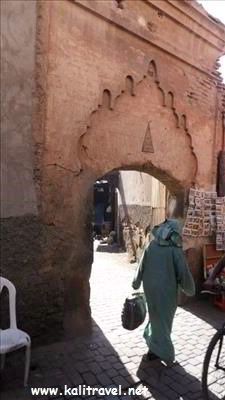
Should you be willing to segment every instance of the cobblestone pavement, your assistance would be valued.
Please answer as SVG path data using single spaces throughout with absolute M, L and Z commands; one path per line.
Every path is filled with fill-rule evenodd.
M 178 307 L 173 330 L 173 340 L 176 351 L 176 363 L 171 367 L 167 367 L 158 361 L 150 362 L 145 361 L 146 345 L 142 337 L 143 331 L 143 326 L 132 332 L 127 331 L 122 328 L 120 319 L 122 306 L 125 298 L 131 291 L 130 287 L 135 267 L 127 263 L 126 253 L 118 253 L 96 252 L 91 279 L 91 300 L 93 323 L 93 331 L 91 336 L 36 348 L 32 352 L 32 365 L 28 388 L 23 389 L 22 384 L 23 379 L 24 357 L 21 351 L 7 356 L 5 368 L 2 375 L 2 389 L 1 400 L 53 399 L 92 399 L 101 398 L 118 400 L 122 399 L 189 400 L 202 400 L 200 379 L 203 359 L 208 343 L 216 328 L 220 326 L 224 318 L 224 313 L 214 308 L 208 301 L 198 300 L 183 308 Z M 60 395 L 64 390 L 65 385 L 71 388 L 81 385 L 89 385 L 93 387 L 121 388 L 123 395 L 88 396 L 70 395 Z M 51 396 L 31 396 L 31 387 L 53 387 L 58 388 L 58 393 Z M 128 388 L 140 389 L 140 393 L 126 395 Z M 213 400 L 218 398 L 213 396 Z

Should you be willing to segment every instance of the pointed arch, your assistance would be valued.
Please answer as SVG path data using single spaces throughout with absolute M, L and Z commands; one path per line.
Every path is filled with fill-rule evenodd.
M 107 89 L 105 89 L 102 94 L 102 107 L 110 109 L 111 107 L 111 97 L 112 99 L 111 92 Z
M 147 71 L 149 76 L 154 79 L 155 83 L 159 83 L 157 71 L 156 65 L 154 60 L 151 60 L 148 66 L 148 71 Z

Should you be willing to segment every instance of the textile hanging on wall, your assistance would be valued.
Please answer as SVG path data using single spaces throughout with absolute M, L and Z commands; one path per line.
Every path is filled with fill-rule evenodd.
M 183 231 L 184 235 L 196 237 L 201 236 L 209 236 L 215 231 L 216 225 L 216 205 L 215 201 L 217 196 L 217 192 L 206 192 L 193 189 L 190 189 L 189 196 L 189 205 L 187 213 L 186 222 Z
M 216 200 L 216 246 L 217 250 L 224 250 L 225 252 L 225 197 L 218 197 Z
M 183 229 L 183 235 L 195 237 L 203 236 L 204 237 L 210 236 L 214 233 L 216 233 L 216 246 L 217 250 L 225 250 L 225 197 L 217 197 L 217 192 L 207 192 L 194 189 L 190 189 L 189 196 L 189 205 L 185 225 Z

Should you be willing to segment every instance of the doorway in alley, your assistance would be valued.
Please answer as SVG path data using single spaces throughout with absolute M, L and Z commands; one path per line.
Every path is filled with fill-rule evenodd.
M 169 193 L 165 185 L 147 173 L 131 170 L 120 170 L 109 173 L 97 180 L 94 184 L 93 208 L 92 221 L 94 243 L 94 250 L 101 251 L 114 252 L 119 250 L 125 251 L 129 262 L 133 263 L 138 260 L 145 244 L 150 238 L 150 232 L 153 226 L 161 222 L 165 219 Z

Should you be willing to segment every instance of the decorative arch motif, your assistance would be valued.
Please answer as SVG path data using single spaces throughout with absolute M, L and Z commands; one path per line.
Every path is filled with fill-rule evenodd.
M 135 88 L 134 81 L 131 75 L 127 75 L 127 76 L 125 80 L 125 91 L 130 93 L 130 95 L 134 96 L 135 94 Z
M 194 185 L 197 173 L 198 167 L 198 162 L 196 154 L 195 154 L 192 142 L 192 138 L 188 128 L 188 124 L 186 114 L 178 111 L 176 105 L 174 93 L 171 90 L 167 92 L 161 87 L 156 65 L 155 61 L 151 60 L 148 65 L 147 71 L 140 80 L 135 80 L 132 75 L 127 75 L 124 80 L 124 84 L 120 92 L 116 94 L 111 90 L 109 88 L 105 88 L 102 92 L 98 104 L 98 108 L 94 109 L 91 113 L 88 120 L 86 126 L 80 136 L 79 145 L 80 162 L 82 166 L 82 158 L 81 156 L 82 148 L 85 152 L 85 146 L 83 145 L 83 141 L 84 137 L 91 127 L 92 123 L 92 118 L 96 113 L 100 109 L 106 108 L 112 111 L 114 110 L 115 104 L 118 98 L 124 94 L 122 93 L 128 93 L 132 96 L 136 96 L 136 87 L 140 84 L 147 78 L 151 79 L 155 84 L 158 90 L 161 94 L 161 98 L 162 106 L 170 109 L 173 114 L 176 126 L 176 128 L 184 130 L 187 136 L 189 141 L 189 145 L 191 152 L 195 159 L 196 164 L 196 168 L 194 176 L 194 180 L 193 185 Z

